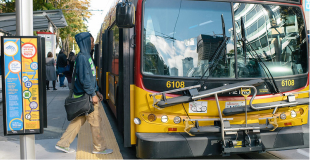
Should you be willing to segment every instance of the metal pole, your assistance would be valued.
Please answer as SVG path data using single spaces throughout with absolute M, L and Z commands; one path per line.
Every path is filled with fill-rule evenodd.
M 224 147 L 225 146 L 226 146 L 224 134 L 224 124 L 222 115 L 222 111 L 221 111 L 219 102 L 218 97 L 217 93 L 216 95 L 215 93 L 215 98 L 217 106 L 218 111 L 221 124 L 221 135 Z
M 33 0 L 17 0 L 15 1 L 16 11 L 16 35 L 19 36 L 33 36 Z M 23 159 L 35 159 L 35 135 L 20 135 L 20 158 Z

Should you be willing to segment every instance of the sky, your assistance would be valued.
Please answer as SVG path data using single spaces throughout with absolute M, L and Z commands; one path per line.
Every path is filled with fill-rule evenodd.
M 97 35 L 98 31 L 99 32 L 101 25 L 103 22 L 104 18 L 108 11 L 111 5 L 112 0 L 92 0 L 90 1 L 91 3 L 89 9 L 90 10 L 104 10 L 102 11 L 91 11 L 92 15 L 88 21 L 87 26 L 88 24 L 88 29 L 93 36 L 96 41 Z M 56 52 L 57 54 L 60 50 L 59 46 L 57 49 L 56 47 Z
M 93 36 L 95 36 L 94 37 L 96 41 L 97 35 L 98 31 L 99 33 L 100 28 L 105 16 L 107 13 L 111 5 L 111 2 L 114 2 L 110 0 L 91 0 L 91 2 L 89 10 L 104 10 L 102 11 L 91 11 L 92 15 L 90 19 L 88 21 L 87 26 L 88 24 L 88 29 Z

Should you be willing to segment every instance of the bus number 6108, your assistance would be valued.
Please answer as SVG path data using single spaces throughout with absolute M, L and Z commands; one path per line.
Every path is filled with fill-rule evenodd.
M 168 88 L 184 88 L 185 86 L 185 85 L 184 81 L 167 81 L 166 86 Z

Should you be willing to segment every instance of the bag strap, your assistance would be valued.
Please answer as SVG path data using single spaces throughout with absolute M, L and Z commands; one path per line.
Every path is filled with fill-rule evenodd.
M 72 94 L 69 95 L 71 98 L 74 93 L 74 91 L 73 93 L 75 81 L 76 71 L 76 62 L 74 62 L 74 66 L 72 78 L 71 82 L 72 80 L 71 86 L 72 84 L 72 91 L 69 92 Z M 77 60 L 77 58 L 78 58 L 80 54 L 78 54 L 75 60 Z

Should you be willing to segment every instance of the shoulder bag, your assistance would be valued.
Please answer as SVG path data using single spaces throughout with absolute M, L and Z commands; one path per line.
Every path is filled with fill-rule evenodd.
M 86 93 L 82 96 L 78 98 L 73 98 L 72 93 L 73 95 L 73 91 L 70 91 L 70 93 L 68 97 L 66 98 L 65 103 L 65 109 L 67 113 L 67 117 L 68 121 L 70 121 L 80 116 L 89 114 L 94 111 L 94 107 L 92 102 L 92 98 L 91 95 L 86 94 Z M 75 77 L 75 71 L 76 73 L 75 66 L 74 67 L 72 85 L 72 90 L 74 89 Z

